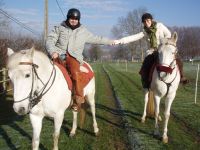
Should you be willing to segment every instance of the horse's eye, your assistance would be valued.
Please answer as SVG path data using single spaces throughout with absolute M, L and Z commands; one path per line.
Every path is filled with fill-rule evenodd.
M 29 78 L 30 76 L 30 74 L 25 74 L 25 78 Z

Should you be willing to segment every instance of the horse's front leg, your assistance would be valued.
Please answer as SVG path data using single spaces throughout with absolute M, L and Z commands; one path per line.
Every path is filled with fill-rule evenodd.
M 158 123 L 159 117 L 160 107 L 159 109 L 160 105 L 160 97 L 156 95 L 154 95 L 155 106 L 154 110 L 155 108 L 155 128 L 154 135 L 156 136 L 160 136 L 159 129 L 159 124 Z
M 53 146 L 53 150 L 58 150 L 58 141 L 60 133 L 60 129 L 63 121 L 64 116 L 64 112 L 56 114 L 56 116 L 54 118 L 54 130 L 53 139 L 54 145 Z
M 167 134 L 168 128 L 168 123 L 170 115 L 170 109 L 173 101 L 175 97 L 175 94 L 172 95 L 168 94 L 171 96 L 167 96 L 165 102 L 165 114 L 164 112 L 165 117 L 164 126 L 164 130 L 162 138 L 163 143 L 168 143 L 168 138 Z
M 43 116 L 39 116 L 32 114 L 30 114 L 30 118 L 33 130 L 32 145 L 32 149 L 34 150 L 38 150 L 40 141 L 40 136 L 42 125 Z
M 77 127 L 77 112 L 73 111 L 73 123 L 72 128 L 70 133 L 70 137 L 73 137 L 75 135 Z
M 141 122 L 144 123 L 146 118 L 146 111 L 147 107 L 148 99 L 149 92 L 148 89 L 145 89 L 144 94 L 145 95 L 144 98 L 144 110 L 143 115 L 141 119 Z

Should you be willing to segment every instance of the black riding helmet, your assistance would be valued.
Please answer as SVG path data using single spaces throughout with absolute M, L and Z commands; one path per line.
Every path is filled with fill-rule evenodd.
M 152 21 L 153 18 L 151 14 L 149 13 L 145 13 L 143 14 L 141 19 L 143 23 L 144 23 L 146 19 L 151 19 Z
M 75 8 L 72 8 L 68 10 L 67 16 L 67 20 L 71 19 L 69 18 L 76 19 L 80 20 L 81 14 L 79 10 Z

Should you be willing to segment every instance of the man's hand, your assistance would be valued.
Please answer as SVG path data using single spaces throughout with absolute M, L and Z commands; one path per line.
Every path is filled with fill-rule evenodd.
M 54 60 L 55 59 L 59 57 L 59 54 L 55 52 L 53 52 L 51 56 Z
M 87 68 L 81 65 L 80 66 L 80 71 L 86 73 L 88 73 L 89 72 Z

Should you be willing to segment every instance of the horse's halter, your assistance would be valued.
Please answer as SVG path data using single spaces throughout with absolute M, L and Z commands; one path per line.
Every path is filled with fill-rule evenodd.
M 44 83 L 38 75 L 38 74 L 36 69 L 40 67 L 36 64 L 32 62 L 19 62 L 19 65 L 28 65 L 32 66 L 32 81 L 31 90 L 27 97 L 17 101 L 14 101 L 14 103 L 18 103 L 27 100 L 25 99 L 29 99 L 29 104 L 28 109 L 29 107 L 29 113 L 30 111 L 33 107 L 39 103 L 42 97 L 42 96 L 46 94 L 53 84 L 55 80 L 56 74 L 56 72 L 54 64 L 50 61 L 53 67 L 52 72 L 51 70 L 51 74 L 48 80 L 45 85 Z M 39 92 L 38 92 L 32 88 L 34 88 L 34 79 L 37 78 L 43 85 L 43 86 L 40 90 Z M 51 84 L 47 90 L 46 88 L 50 81 L 52 77 L 53 76 L 53 80 Z M 54 73 L 54 77 L 53 74 L 53 72 Z
M 169 88 L 177 76 L 177 71 L 176 69 L 176 74 L 174 78 L 169 82 L 167 82 L 160 76 L 160 72 L 164 72 L 168 74 L 172 74 L 172 73 L 174 70 L 177 64 L 175 63 L 176 59 L 176 55 L 178 50 L 177 49 L 176 45 L 174 43 L 168 42 L 164 44 L 167 45 L 171 45 L 175 47 L 174 58 L 170 64 L 169 65 L 165 64 L 160 64 L 159 62 L 156 66 L 156 68 L 158 75 L 159 79 L 167 85 L 167 91 L 165 95 L 167 95 L 169 90 Z M 175 64 L 173 67 L 174 62 Z

